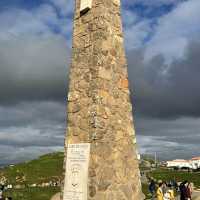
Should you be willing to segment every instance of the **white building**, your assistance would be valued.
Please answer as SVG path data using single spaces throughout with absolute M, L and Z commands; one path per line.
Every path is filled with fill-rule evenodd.
M 197 157 L 193 158 L 190 160 L 177 159 L 175 160 L 165 162 L 167 163 L 167 167 L 172 168 L 184 168 L 195 169 L 199 169 L 200 167 L 200 157 Z
M 181 159 L 175 159 L 177 160 L 167 161 L 167 167 L 171 168 L 175 167 L 180 168 L 191 168 L 191 163 L 189 161 Z
M 200 157 L 195 157 L 191 159 L 193 169 L 200 169 Z

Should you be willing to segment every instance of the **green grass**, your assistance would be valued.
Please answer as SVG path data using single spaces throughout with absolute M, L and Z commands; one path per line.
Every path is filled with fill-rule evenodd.
M 63 161 L 64 157 L 63 153 L 60 152 L 56 153 L 49 154 L 39 157 L 39 159 L 34 160 L 24 163 L 18 164 L 12 167 L 7 167 L 1 170 L 0 171 L 0 176 L 4 176 L 8 179 L 8 183 L 13 184 L 25 184 L 41 183 L 48 182 L 51 180 L 60 180 L 62 176 L 63 168 Z
M 36 183 L 38 184 L 44 182 L 48 182 L 51 180 L 57 180 L 62 178 L 64 153 L 59 152 L 58 153 L 54 153 L 45 155 L 40 157 L 37 159 L 24 163 L 18 164 L 12 167 L 7 167 L 3 169 L 0 170 L 0 176 L 4 176 L 8 179 L 8 183 L 10 183 L 14 185 L 18 184 L 21 185 L 26 185 Z M 60 191 L 60 188 L 54 188 L 48 187 L 50 188 L 33 188 L 17 189 L 8 191 L 5 195 L 7 196 L 11 196 L 16 200 L 48 200 L 56 193 Z M 146 196 L 148 193 L 148 187 L 147 185 L 143 185 L 143 191 Z M 16 181 L 16 177 L 21 177 L 17 180 Z M 23 177 L 25 177 L 25 180 L 23 180 Z
M 152 196 L 151 195 L 149 192 L 148 185 L 146 184 L 142 184 L 142 191 L 146 198 L 147 199 L 148 199 Z
M 167 181 L 173 180 L 174 179 L 178 182 L 183 182 L 181 181 L 188 180 L 189 182 L 193 182 L 196 187 L 200 187 L 200 173 L 196 172 L 191 172 L 177 171 L 173 171 L 165 169 L 158 169 L 154 171 L 153 171 L 148 175 L 152 177 L 153 177 L 158 180 Z
M 34 183 L 38 184 L 47 182 L 55 180 L 56 181 L 62 179 L 64 154 L 60 152 L 56 153 L 49 154 L 42 156 L 37 159 L 24 163 L 18 164 L 12 167 L 7 167 L 3 169 L 0 169 L 0 177 L 5 176 L 9 184 L 18 185 L 22 185 L 26 186 Z M 60 188 L 47 187 L 49 188 L 33 188 L 17 189 L 10 191 L 5 194 L 12 196 L 16 200 L 48 200 L 56 193 L 60 191 Z M 157 169 L 157 170 L 150 172 L 148 175 L 158 180 L 168 181 L 174 179 L 179 182 L 186 180 L 193 182 L 195 186 L 200 187 L 200 173 L 194 172 L 196 173 L 192 173 L 177 171 L 171 171 L 164 169 Z M 143 192 L 146 196 L 149 194 L 148 185 L 143 185 Z
M 7 191 L 4 195 L 13 197 L 14 200 L 50 200 L 51 197 L 55 194 L 60 191 L 60 187 L 52 187 L 38 188 L 40 187 L 32 188 L 26 187 L 28 185 L 35 184 L 45 183 L 51 181 L 57 181 L 62 179 L 64 154 L 60 152 L 56 153 L 54 153 L 45 155 L 40 157 L 39 158 L 25 163 L 21 163 L 16 165 L 12 167 L 7 167 L 3 169 L 0 170 L 0 179 L 3 175 L 7 179 L 7 183 L 15 185 L 22 185 L 26 188 L 22 189 L 15 189 Z
M 55 194 L 60 191 L 60 188 L 52 188 L 48 187 L 50 188 L 31 188 L 21 189 L 9 191 L 7 191 L 5 195 L 7 196 L 11 196 L 14 200 L 50 200 L 51 197 Z

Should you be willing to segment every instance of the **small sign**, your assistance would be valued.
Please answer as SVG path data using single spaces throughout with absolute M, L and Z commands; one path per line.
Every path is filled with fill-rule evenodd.
M 66 169 L 64 189 L 63 200 L 87 200 L 87 196 L 88 178 L 89 157 L 90 153 L 90 144 L 88 143 L 82 143 L 80 144 L 68 144 L 67 151 Z
M 80 12 L 83 13 L 84 13 L 91 9 L 92 7 L 92 0 L 81 0 L 80 8 Z

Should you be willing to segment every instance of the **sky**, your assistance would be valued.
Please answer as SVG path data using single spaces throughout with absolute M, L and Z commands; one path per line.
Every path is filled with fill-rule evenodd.
M 150 154 L 156 153 L 160 159 L 190 158 L 194 156 L 200 156 L 200 92 L 200 55 L 200 28 L 199 24 L 200 18 L 200 0 L 121 0 L 122 8 L 122 16 L 126 50 L 129 68 L 129 78 L 134 110 L 134 115 L 138 146 L 141 153 Z M 73 0 L 0 0 L 0 7 L 0 165 L 19 162 L 35 158 L 42 154 L 63 150 L 66 124 L 66 100 L 68 71 L 70 66 L 70 56 L 72 29 Z

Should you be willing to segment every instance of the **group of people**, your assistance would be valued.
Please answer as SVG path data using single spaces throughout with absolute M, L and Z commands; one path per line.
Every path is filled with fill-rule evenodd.
M 175 200 L 175 191 L 178 193 L 180 193 L 180 200 L 191 200 L 192 194 L 192 184 L 187 181 L 182 182 L 178 187 L 178 184 L 175 184 L 163 182 L 160 181 L 158 184 L 152 179 L 150 182 L 149 186 L 149 190 L 152 196 L 152 199 L 163 200 Z
M 175 196 L 173 186 L 172 188 L 172 184 L 168 184 L 165 182 L 159 182 L 157 187 L 157 185 L 156 182 L 152 179 L 149 186 L 149 190 L 152 196 L 152 200 L 153 199 L 157 198 L 157 200 L 175 200 Z
M 12 200 L 12 197 L 4 197 L 3 193 L 4 189 L 4 185 L 0 185 L 0 200 Z
M 168 186 L 165 182 L 161 182 L 160 184 L 159 182 L 159 186 L 156 192 L 157 200 L 175 200 L 174 189 L 173 189 L 171 184 L 168 184 Z
M 192 192 L 193 188 L 192 184 L 187 181 L 185 181 L 181 183 L 179 187 L 180 193 L 180 200 L 191 200 L 192 198 Z

